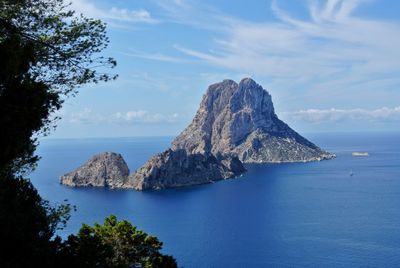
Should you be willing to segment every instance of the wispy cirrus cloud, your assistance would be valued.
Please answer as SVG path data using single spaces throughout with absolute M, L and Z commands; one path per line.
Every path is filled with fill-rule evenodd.
M 77 13 L 81 13 L 87 16 L 102 19 L 108 21 L 114 22 L 137 23 L 145 23 L 152 24 L 160 22 L 153 18 L 149 12 L 145 9 L 129 10 L 124 8 L 112 7 L 109 9 L 102 8 L 97 5 L 95 1 L 89 0 L 71 0 L 71 6 L 73 10 L 77 11 Z
M 151 113 L 147 111 L 143 110 L 139 110 L 135 111 L 128 111 L 123 113 L 119 112 L 116 113 L 112 115 L 112 118 L 117 122 L 124 122 L 131 123 L 129 122 L 148 123 L 169 123 L 176 122 L 179 116 L 177 113 L 174 113 L 169 115 L 158 113 Z
M 122 54 L 129 57 L 139 58 L 157 61 L 166 62 L 171 62 L 176 63 L 183 62 L 187 62 L 189 61 L 181 58 L 180 58 L 162 54 L 157 52 L 155 53 L 150 53 L 141 51 L 133 50 L 129 51 L 131 52 L 121 52 L 121 54 Z
M 400 122 L 400 106 L 392 108 L 384 107 L 376 109 L 366 110 L 368 109 L 338 109 L 334 108 L 328 109 L 309 109 L 292 112 L 284 112 L 279 115 L 285 118 L 297 121 L 303 121 L 311 123 L 324 123 L 329 122 L 352 121 L 377 122 L 381 121 L 386 122 L 390 121 L 393 122 Z
M 65 112 L 61 115 L 64 119 L 70 123 L 89 124 L 98 124 L 102 123 L 113 124 L 132 124 L 136 123 L 141 124 L 149 124 L 170 123 L 174 123 L 179 119 L 179 115 L 177 113 L 169 114 L 154 113 L 144 110 L 134 110 L 123 112 L 117 112 L 110 114 L 102 114 L 94 112 L 91 108 L 84 108 L 83 110 L 76 112 L 69 113 Z
M 354 16 L 354 11 L 366 0 L 337 0 L 303 2 L 308 3 L 309 19 L 299 19 L 290 15 L 279 6 L 279 1 L 273 1 L 270 7 L 276 17 L 276 21 L 257 22 L 236 18 L 211 9 L 207 9 L 208 14 L 199 15 L 202 9 L 190 8 L 180 5 L 175 5 L 173 10 L 170 6 L 168 12 L 182 23 L 210 29 L 209 24 L 213 24 L 216 37 L 208 48 L 201 50 L 182 45 L 174 46 L 177 50 L 189 56 L 212 65 L 243 73 L 247 73 L 267 78 L 271 86 L 293 88 L 293 83 L 299 85 L 307 85 L 307 90 L 333 90 L 349 88 L 361 89 L 369 80 L 374 82 L 373 90 L 385 88 L 385 84 L 380 83 L 397 78 L 400 73 L 400 22 L 377 20 Z M 181 10 L 195 13 L 196 15 L 187 14 L 183 19 Z M 209 21 L 203 22 L 199 17 L 207 17 Z M 372 88 L 371 83 L 365 86 Z M 395 85 L 400 85 L 398 80 Z

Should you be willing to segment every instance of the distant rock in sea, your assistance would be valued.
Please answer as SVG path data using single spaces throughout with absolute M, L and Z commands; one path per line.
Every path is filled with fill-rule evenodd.
M 183 149 L 190 153 L 232 154 L 237 156 L 242 161 L 246 163 L 299 162 L 331 159 L 334 155 L 324 151 L 300 135 L 279 119 L 275 113 L 271 95 L 253 80 L 249 78 L 245 78 L 238 84 L 230 79 L 211 85 L 208 89 L 192 122 L 172 143 L 172 150 Z
M 214 84 L 209 87 L 191 124 L 173 141 L 170 149 L 154 156 L 144 165 L 127 178 L 127 167 L 121 156 L 117 157 L 113 155 L 113 161 L 105 161 L 106 156 L 100 155 L 94 158 L 77 170 L 63 176 L 60 182 L 73 186 L 103 186 L 129 188 L 133 188 L 137 190 L 157 189 L 202 184 L 237 177 L 246 171 L 242 163 L 269 163 L 317 161 L 334 158 L 335 155 L 323 150 L 300 135 L 277 117 L 270 94 L 250 78 L 245 78 L 238 84 L 230 79 Z M 114 170 L 113 176 L 102 170 Z
M 75 187 L 76 186 L 110 187 L 111 188 L 130 188 L 128 179 L 129 173 L 128 167 L 122 156 L 119 154 L 111 152 L 104 152 L 94 156 L 83 165 L 74 171 L 61 176 L 60 183 L 66 185 Z

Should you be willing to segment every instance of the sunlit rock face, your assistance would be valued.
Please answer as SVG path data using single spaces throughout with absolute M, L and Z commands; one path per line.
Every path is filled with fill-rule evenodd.
M 255 162 L 259 163 L 282 162 L 299 162 L 331 159 L 334 155 L 324 151 L 297 133 L 276 116 L 270 94 L 253 80 L 249 78 L 245 78 L 238 84 L 230 79 L 211 85 L 204 96 L 196 115 L 191 124 L 173 141 L 172 150 L 183 149 L 190 153 L 204 153 L 236 155 L 240 160 L 246 163 Z

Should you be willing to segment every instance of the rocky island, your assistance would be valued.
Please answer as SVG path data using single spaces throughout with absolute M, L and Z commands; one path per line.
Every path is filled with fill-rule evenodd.
M 113 152 L 105 152 L 94 156 L 79 168 L 60 177 L 60 181 L 62 184 L 75 187 L 76 186 L 110 187 L 111 188 L 131 188 L 128 183 L 129 169 L 126 163 L 121 155 Z
M 253 80 L 245 77 L 239 84 L 231 80 L 225 80 L 220 83 L 214 84 L 209 87 L 192 122 L 172 143 L 172 150 L 183 149 L 190 153 L 196 153 L 229 154 L 237 156 L 243 163 L 301 162 L 330 159 L 333 155 L 324 151 L 297 133 L 276 116 L 270 94 Z
M 245 77 L 239 84 L 232 80 L 227 80 L 211 85 L 208 89 L 192 122 L 172 143 L 171 148 L 162 153 L 156 155 L 135 172 L 129 176 L 120 161 L 115 162 L 121 170 L 115 178 L 115 183 L 101 172 L 93 171 L 88 163 L 77 170 L 62 177 L 61 183 L 73 186 L 103 186 L 129 188 L 133 188 L 137 190 L 158 189 L 201 184 L 237 177 L 246 171 L 243 163 L 269 163 L 317 161 L 334 158 L 334 155 L 323 150 L 297 133 L 277 117 L 270 94 L 253 80 Z M 113 165 L 113 163 L 103 161 L 97 163 L 105 163 Z

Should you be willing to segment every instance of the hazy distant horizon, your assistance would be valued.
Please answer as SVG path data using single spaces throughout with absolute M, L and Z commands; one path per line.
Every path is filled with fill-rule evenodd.
M 65 136 L 65 137 L 54 135 L 50 135 L 42 137 L 38 137 L 39 141 L 46 140 L 58 140 L 81 139 L 120 139 L 141 138 L 145 139 L 147 138 L 151 139 L 162 138 L 171 138 L 171 141 L 180 134 L 180 132 L 172 135 L 142 135 L 120 136 Z M 319 134 L 324 135 L 334 135 L 336 134 L 341 135 L 346 134 L 350 135 L 367 134 L 373 135 L 376 134 L 391 134 L 396 135 L 400 134 L 400 130 L 381 130 L 359 131 L 353 131 L 347 130 L 349 131 L 319 131 L 301 132 L 297 131 L 299 134 L 308 138 L 309 135 L 315 136 Z

